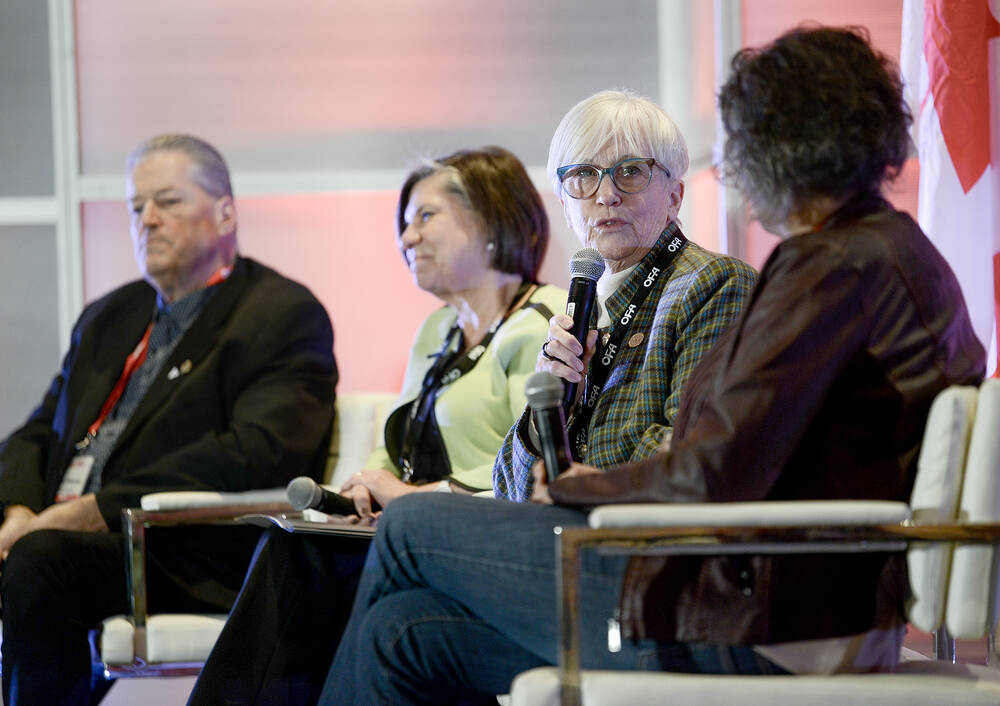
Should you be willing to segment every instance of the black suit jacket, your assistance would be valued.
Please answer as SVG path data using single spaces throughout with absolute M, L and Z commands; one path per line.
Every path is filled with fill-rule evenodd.
M 322 475 L 333 414 L 336 375 L 331 324 L 323 307 L 306 288 L 250 259 L 240 258 L 229 278 L 220 284 L 177 346 L 139 405 L 107 461 L 96 501 L 111 531 L 119 529 L 121 508 L 137 505 L 143 494 L 168 490 L 236 491 L 281 486 L 297 474 Z M 0 446 L 0 505 L 22 504 L 37 512 L 51 504 L 70 460 L 121 373 L 124 361 L 149 324 L 155 305 L 155 292 L 146 282 L 138 281 L 125 285 L 87 306 L 74 326 L 70 349 L 42 402 L 26 422 Z

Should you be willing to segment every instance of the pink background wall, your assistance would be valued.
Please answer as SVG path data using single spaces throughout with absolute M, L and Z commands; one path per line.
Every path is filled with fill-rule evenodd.
M 84 176 L 120 175 L 125 153 L 134 143 L 155 132 L 183 130 L 201 135 L 219 145 L 235 173 L 241 251 L 308 285 L 326 306 L 334 325 L 342 391 L 398 390 L 409 344 L 421 319 L 439 303 L 414 287 L 394 242 L 395 186 L 418 156 L 492 143 L 508 146 L 535 170 L 545 162 L 548 139 L 560 116 L 572 103 L 599 88 L 626 84 L 654 97 L 664 84 L 658 72 L 692 79 L 683 105 L 665 106 L 688 129 L 693 158 L 702 168 L 688 175 L 683 225 L 690 239 L 718 250 L 718 186 L 708 166 L 714 96 L 711 4 L 691 4 L 693 57 L 657 50 L 656 2 L 634 2 L 631 13 L 602 13 L 594 3 L 512 1 L 507 4 L 425 2 L 334 5 L 317 0 L 283 4 L 177 0 L 175 9 L 113 0 L 90 0 L 77 6 L 81 162 Z M 804 20 L 868 26 L 875 43 L 895 58 L 898 54 L 902 0 L 781 1 L 743 0 L 744 44 L 760 44 Z M 88 202 L 83 209 L 84 288 L 87 301 L 136 276 L 124 202 Z M 367 169 L 382 176 L 378 190 L 342 188 L 311 195 L 240 196 L 240 175 L 310 170 L 345 175 Z M 579 245 L 565 225 L 557 199 L 541 184 L 554 234 L 541 278 L 565 286 L 567 260 Z M 753 223 L 747 236 L 746 259 L 759 268 L 776 241 Z M 893 189 L 893 201 L 916 212 L 916 166 Z M 609 36 L 639 36 L 638 48 L 615 57 L 605 40 Z M 157 27 L 139 43 L 127 29 L 151 24 Z M 520 20 L 517 13 L 533 13 L 533 24 Z

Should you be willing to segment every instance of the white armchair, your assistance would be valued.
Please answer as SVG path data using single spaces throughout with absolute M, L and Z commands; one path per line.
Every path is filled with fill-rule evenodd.
M 560 548 L 560 667 L 534 669 L 518 676 L 512 685 L 511 706 L 629 704 L 636 706 L 669 702 L 701 705 L 782 706 L 786 704 L 834 704 L 855 703 L 912 706 L 951 703 L 1000 705 L 1000 670 L 989 666 L 953 665 L 953 644 L 941 639 L 940 660 L 903 660 L 894 673 L 820 676 L 721 676 L 579 670 L 578 580 L 580 549 L 596 546 L 602 551 L 709 554 L 886 551 L 906 549 L 913 599 L 907 608 L 910 623 L 927 632 L 946 628 L 952 635 L 967 639 L 989 638 L 989 652 L 995 655 L 998 586 L 996 549 L 1000 534 L 1000 380 L 989 380 L 979 388 L 950 388 L 939 395 L 930 410 L 911 504 L 872 502 L 719 503 L 696 505 L 630 505 L 601 507 L 590 513 L 589 527 L 557 529 Z
M 141 507 L 123 510 L 123 522 L 130 573 L 131 614 L 110 617 L 103 622 L 98 645 L 106 676 L 117 678 L 197 674 L 223 627 L 227 615 L 147 614 L 145 571 L 145 532 L 148 527 L 187 524 L 231 523 L 236 517 L 248 514 L 281 514 L 294 512 L 287 501 L 284 487 L 238 493 L 186 492 L 156 493 L 142 497 Z M 375 446 L 381 444 L 384 424 L 396 395 L 377 393 L 338 394 L 325 481 L 332 488 L 339 488 L 346 478 L 361 468 Z

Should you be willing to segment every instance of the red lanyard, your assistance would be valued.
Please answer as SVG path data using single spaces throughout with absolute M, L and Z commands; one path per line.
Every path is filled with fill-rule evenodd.
M 112 409 L 121 397 L 132 374 L 140 367 L 147 357 L 148 349 L 148 342 L 154 325 L 150 322 L 142 338 L 127 358 L 122 373 L 105 402 L 97 418 L 89 427 L 87 436 L 89 440 L 95 437 L 99 429 Z
M 97 419 L 88 428 L 87 438 L 77 446 L 84 449 L 96 435 L 108 415 L 121 398 L 132 375 L 145 362 L 148 352 L 148 343 L 153 327 L 152 321 L 148 326 L 140 341 L 126 359 L 122 373 L 102 407 Z M 205 288 L 213 286 L 227 279 L 232 271 L 232 266 L 224 266 L 215 271 L 205 284 Z
M 226 265 L 215 271 L 206 282 L 204 286 L 208 288 L 220 283 L 227 279 L 232 272 L 232 265 Z

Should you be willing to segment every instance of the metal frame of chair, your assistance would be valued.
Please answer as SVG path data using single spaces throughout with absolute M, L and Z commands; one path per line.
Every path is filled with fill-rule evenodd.
M 564 706 L 579 706 L 581 699 L 579 597 L 580 553 L 584 549 L 640 554 L 708 555 L 741 554 L 848 553 L 898 551 L 923 543 L 988 544 L 996 548 L 1000 543 L 1000 523 L 943 523 L 925 524 L 906 520 L 897 524 L 826 526 L 800 525 L 777 526 L 635 527 L 621 528 L 557 527 L 557 592 L 559 596 L 559 623 L 560 627 L 559 670 L 561 702 Z M 994 628 L 997 616 L 994 608 L 989 617 L 989 653 L 996 657 Z M 997 551 L 994 551 L 991 569 L 991 586 L 996 586 L 998 567 Z M 953 646 L 949 658 L 954 659 Z
M 209 506 L 199 506 L 197 500 L 182 509 L 150 510 L 127 508 L 122 511 L 122 525 L 128 574 L 128 589 L 131 612 L 127 617 L 134 627 L 132 662 L 123 664 L 101 664 L 107 678 L 130 678 L 197 675 L 204 662 L 149 662 L 148 657 L 148 611 L 146 577 L 146 528 L 188 525 L 219 525 L 236 524 L 236 518 L 247 515 L 271 515 L 300 518 L 302 513 L 294 511 L 286 501 L 275 502 L 270 496 L 284 497 L 284 488 L 267 491 L 250 491 L 246 493 L 222 494 L 221 500 Z M 360 392 L 338 396 L 336 417 L 330 441 L 330 454 L 325 475 L 331 483 L 356 471 L 381 436 L 385 420 L 396 398 L 393 394 Z M 189 497 L 200 495 L 192 492 Z
M 134 626 L 134 658 L 130 664 L 103 664 L 104 675 L 109 678 L 129 678 L 159 676 L 178 676 L 195 675 L 200 672 L 202 661 L 152 663 L 148 662 L 147 633 L 146 532 L 149 527 L 164 527 L 188 525 L 236 525 L 236 518 L 250 514 L 297 515 L 288 502 L 251 505 L 233 505 L 164 511 L 146 511 L 140 508 L 127 508 L 122 511 L 122 525 L 125 538 L 129 596 L 131 612 L 130 617 Z

